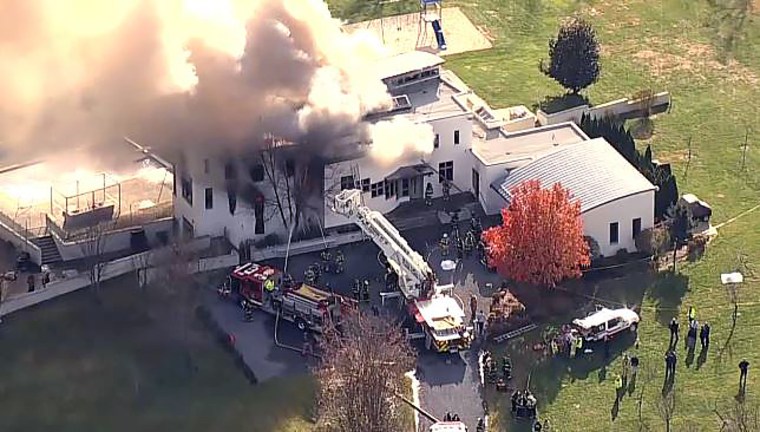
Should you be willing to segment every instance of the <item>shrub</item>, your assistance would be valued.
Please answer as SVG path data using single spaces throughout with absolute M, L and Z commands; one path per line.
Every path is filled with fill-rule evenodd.
M 654 227 L 641 231 L 634 240 L 637 250 L 648 255 L 660 256 L 662 254 L 667 251 L 671 243 L 669 233 L 667 229 L 663 227 Z

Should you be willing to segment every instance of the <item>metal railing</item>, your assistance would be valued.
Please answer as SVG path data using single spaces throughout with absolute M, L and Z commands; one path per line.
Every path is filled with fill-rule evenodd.
M 106 231 L 112 231 L 127 229 L 173 216 L 173 207 L 171 202 L 158 205 L 149 209 L 141 210 L 120 215 L 108 222 Z M 86 238 L 90 232 L 87 227 L 73 230 L 66 229 L 48 215 L 46 215 L 46 220 L 47 230 L 54 234 L 62 240 L 69 241 L 80 240 Z

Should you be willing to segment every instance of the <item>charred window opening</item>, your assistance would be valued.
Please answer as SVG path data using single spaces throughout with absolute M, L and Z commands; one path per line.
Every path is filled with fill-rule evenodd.
M 390 199 L 396 195 L 396 181 L 392 180 L 385 180 L 385 195 L 386 199 Z
M 362 192 L 370 192 L 370 188 L 371 182 L 370 178 L 366 178 L 361 180 L 361 188 Z
M 237 175 L 235 167 L 232 163 L 229 162 L 225 164 L 224 169 L 225 180 L 235 180 L 237 177 Z
M 182 193 L 182 197 L 192 206 L 193 200 L 192 179 L 184 177 L 182 177 L 181 182 Z
M 255 221 L 254 234 L 264 234 L 265 230 L 264 225 L 264 204 L 265 200 L 263 195 L 257 195 L 254 201 L 254 209 Z
M 264 166 L 260 164 L 257 164 L 250 167 L 249 172 L 250 177 L 253 182 L 260 182 L 264 181 L 265 177 L 265 173 Z
M 235 213 L 237 201 L 237 195 L 235 191 L 233 190 L 228 190 L 228 194 L 229 210 L 231 215 L 234 215 Z
M 206 188 L 205 191 L 205 209 L 213 209 L 213 189 L 211 188 Z
M 287 159 L 285 163 L 285 170 L 287 177 L 291 177 L 295 175 L 295 161 L 292 159 Z

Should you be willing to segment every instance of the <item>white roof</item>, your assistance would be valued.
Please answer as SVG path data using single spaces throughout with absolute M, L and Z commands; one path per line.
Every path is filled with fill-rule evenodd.
M 478 140 L 473 140 L 472 152 L 483 164 L 488 165 L 506 164 L 505 168 L 515 168 L 523 166 L 530 162 L 550 153 L 557 151 L 569 145 L 580 143 L 589 139 L 578 126 L 571 122 L 565 122 L 536 128 L 532 128 L 516 132 L 511 132 L 500 131 L 497 137 Z
M 465 313 L 458 303 L 453 297 L 447 296 L 438 296 L 428 300 L 424 300 L 416 302 L 417 309 L 425 321 L 427 325 L 435 329 L 447 328 L 460 326 L 464 324 Z
M 411 51 L 382 59 L 377 63 L 376 70 L 381 80 L 385 79 L 441 65 L 445 62 L 442 58 L 430 53 L 422 51 Z
M 572 194 L 573 198 L 580 201 L 582 213 L 616 200 L 648 191 L 652 191 L 656 188 L 603 138 L 597 138 L 567 146 L 533 161 L 521 167 L 511 170 L 504 179 L 491 185 L 508 203 L 511 198 L 510 191 L 521 183 L 530 180 L 538 180 L 545 189 L 559 183 Z
M 591 328 L 603 324 L 612 319 L 617 318 L 621 318 L 629 321 L 634 320 L 638 320 L 638 315 L 633 310 L 625 308 L 613 309 L 603 308 L 585 318 L 573 320 L 573 324 L 583 328 Z

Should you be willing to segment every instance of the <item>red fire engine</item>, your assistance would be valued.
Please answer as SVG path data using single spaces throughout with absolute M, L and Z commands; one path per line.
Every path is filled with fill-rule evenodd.
M 304 331 L 308 329 L 321 333 L 327 326 L 339 326 L 342 318 L 358 307 L 356 301 L 301 283 L 293 283 L 288 286 L 281 271 L 270 266 L 254 263 L 246 263 L 236 267 L 229 276 L 227 282 L 233 294 L 241 303 L 248 302 L 273 315 L 279 312 L 281 318 L 295 323 L 299 330 Z

